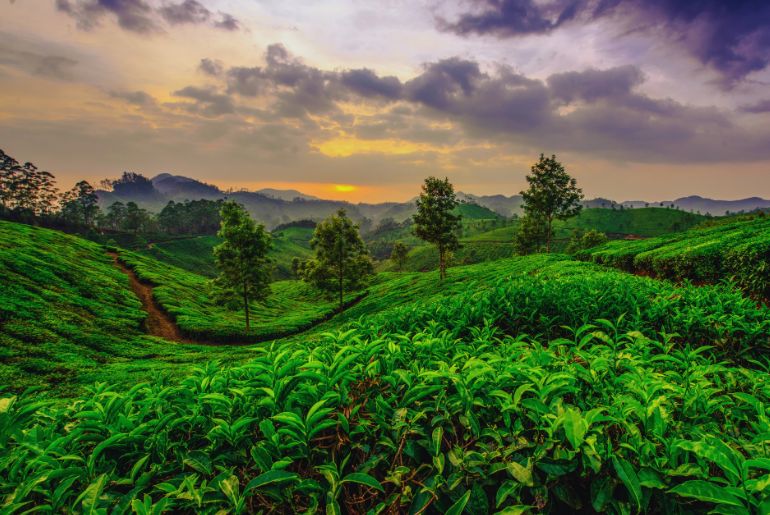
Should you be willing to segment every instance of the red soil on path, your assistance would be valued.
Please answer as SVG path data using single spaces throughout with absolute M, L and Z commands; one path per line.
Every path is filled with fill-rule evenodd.
M 159 305 L 153 297 L 153 286 L 141 281 L 133 270 L 123 263 L 116 252 L 107 252 L 113 259 L 115 266 L 128 276 L 131 288 L 141 302 L 143 309 L 148 315 L 144 322 L 146 331 L 150 335 L 160 337 L 173 342 L 191 344 L 221 346 L 246 346 L 291 336 L 304 332 L 329 320 L 341 312 L 359 303 L 367 295 L 365 293 L 347 302 L 342 309 L 334 309 L 320 319 L 313 321 L 306 326 L 280 334 L 274 334 L 258 339 L 243 341 L 216 342 L 190 339 L 185 337 L 175 322 Z
M 138 278 L 135 273 L 122 262 L 120 260 L 117 253 L 109 252 L 109 254 L 113 259 L 116 266 L 128 276 L 131 288 L 141 302 L 143 308 L 148 315 L 145 321 L 146 330 L 148 334 L 166 339 L 171 341 L 183 343 L 193 343 L 183 337 L 178 327 L 168 314 L 160 309 L 153 296 L 153 287 L 142 282 Z

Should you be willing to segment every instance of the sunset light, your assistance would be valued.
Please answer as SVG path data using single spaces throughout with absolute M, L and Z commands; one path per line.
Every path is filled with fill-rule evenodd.
M 350 193 L 356 191 L 357 189 L 355 186 L 347 184 L 338 184 L 334 186 L 334 190 L 337 192 L 344 193 Z

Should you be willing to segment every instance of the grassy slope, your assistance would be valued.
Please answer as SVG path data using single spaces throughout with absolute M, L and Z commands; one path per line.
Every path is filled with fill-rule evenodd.
M 194 237 L 174 239 L 154 243 L 136 250 L 140 254 L 151 257 L 158 261 L 167 263 L 181 269 L 208 277 L 215 277 L 217 273 L 212 253 L 213 247 L 219 244 L 221 240 L 215 236 L 194 236 Z M 309 241 L 312 236 L 313 230 L 307 228 L 291 227 L 272 234 L 272 240 L 273 246 L 270 253 L 275 265 L 274 280 L 286 279 L 292 277 L 291 262 L 293 258 L 307 259 L 311 253 Z
M 601 209 L 585 209 L 575 218 L 555 223 L 555 238 L 562 240 L 555 243 L 556 251 L 563 250 L 573 230 L 578 228 L 586 230 L 594 229 L 611 234 L 632 234 L 645 237 L 651 237 L 687 229 L 708 219 L 703 216 L 665 208 L 642 208 L 621 210 Z M 504 226 L 485 230 L 484 224 L 467 221 L 468 229 L 464 229 L 462 240 L 463 247 L 455 252 L 453 262 L 460 265 L 469 264 L 510 257 L 514 252 L 513 240 L 518 228 L 518 223 L 514 221 Z M 412 247 L 404 270 L 417 271 L 433 270 L 438 264 L 438 257 L 435 249 L 412 237 L 406 237 L 403 241 Z M 386 271 L 395 270 L 394 265 L 389 262 L 382 262 L 380 270 Z M 398 237 L 392 237 L 393 241 L 397 241 Z
M 309 228 L 297 227 L 289 227 L 273 233 L 273 247 L 270 254 L 274 261 L 276 268 L 275 277 L 279 279 L 287 279 L 292 277 L 291 261 L 296 257 L 302 260 L 308 259 L 311 255 L 310 242 L 314 230 Z
M 240 309 L 231 310 L 213 302 L 208 278 L 162 263 L 133 252 L 122 250 L 120 254 L 122 260 L 136 272 L 139 278 L 155 285 L 154 296 L 159 303 L 176 321 L 183 333 L 191 338 L 215 342 L 242 341 L 261 341 L 301 330 L 329 316 L 337 307 L 336 301 L 327 297 L 301 281 L 278 281 L 271 284 L 272 293 L 264 302 L 252 303 L 250 311 L 252 328 L 249 334 L 245 333 L 245 317 Z M 352 300 L 356 294 L 346 295 L 346 301 Z
M 601 246 L 578 253 L 578 258 L 618 267 L 630 271 L 646 273 L 677 280 L 686 279 L 713 282 L 733 277 L 741 287 L 750 292 L 766 298 L 770 296 L 770 219 L 760 217 L 753 219 L 717 223 L 692 230 L 640 241 L 613 241 Z
M 167 263 L 176 267 L 208 277 L 215 277 L 217 273 L 212 253 L 212 248 L 220 243 L 220 239 L 215 236 L 195 236 L 191 237 L 154 243 L 147 247 L 137 251 L 142 254 L 151 257 L 160 262 Z
M 67 407 L 33 418 L 33 398 L 0 395 L 9 438 L 0 451 L 0 492 L 9 510 L 22 509 L 25 502 L 51 505 L 52 511 L 83 512 L 97 507 L 111 511 L 147 503 L 173 511 L 300 510 L 338 500 L 348 511 L 376 509 L 380 502 L 396 511 L 418 511 L 430 501 L 435 512 L 447 512 L 459 499 L 471 513 L 533 505 L 556 514 L 597 507 L 617 513 L 690 511 L 707 512 L 723 501 L 722 512 L 765 512 L 770 505 L 764 484 L 767 464 L 761 460 L 770 427 L 763 412 L 770 401 L 766 371 L 742 368 L 729 361 L 742 353 L 761 354 L 770 332 L 770 312 L 727 288 L 674 285 L 556 256 L 536 255 L 452 269 L 442 285 L 434 274 L 382 274 L 364 301 L 316 331 L 261 348 L 255 359 L 240 367 L 201 366 L 181 382 L 138 384 L 131 389 L 98 387 Z M 335 495 L 318 467 L 341 466 L 340 475 L 351 480 Z M 366 481 L 383 490 L 366 489 L 354 481 Z M 693 503 L 692 492 L 701 493 L 701 502 Z M 717 348 L 692 349 L 705 342 Z
M 117 269 L 100 245 L 56 231 L 0 221 L 0 383 L 21 390 L 27 386 L 44 384 L 52 394 L 63 395 L 79 390 L 82 385 L 96 381 L 131 382 L 160 375 L 185 373 L 190 363 L 210 359 L 238 359 L 251 353 L 244 349 L 217 349 L 195 345 L 179 346 L 143 334 L 141 327 L 145 315 L 138 300 L 129 288 L 127 277 Z

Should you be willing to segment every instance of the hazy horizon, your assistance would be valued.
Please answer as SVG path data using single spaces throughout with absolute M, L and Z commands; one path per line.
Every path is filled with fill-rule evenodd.
M 362 202 L 404 201 L 415 196 L 424 176 L 447 176 L 461 192 L 514 195 L 526 187 L 524 177 L 540 153 L 556 154 L 589 197 L 658 201 L 693 195 L 719 199 L 770 197 L 770 23 L 770 4 L 757 0 L 740 3 L 619 0 L 613 2 L 510 0 L 445 0 L 367 2 L 348 0 L 297 2 L 214 0 L 43 0 L 0 0 L 0 119 L 0 149 L 54 173 L 62 190 L 81 178 L 94 182 L 129 170 L 151 177 L 163 171 L 229 187 L 295 189 L 317 197 Z

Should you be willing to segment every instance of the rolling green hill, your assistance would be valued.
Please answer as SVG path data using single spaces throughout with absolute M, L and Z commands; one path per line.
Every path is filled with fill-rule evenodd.
M 297 281 L 278 281 L 271 284 L 272 294 L 262 303 L 252 303 L 250 314 L 253 327 L 249 333 L 245 333 L 245 318 L 241 309 L 231 310 L 213 302 L 208 278 L 154 260 L 129 251 L 120 251 L 120 259 L 132 269 L 140 279 L 154 285 L 154 297 L 163 309 L 171 315 L 178 325 L 184 336 L 198 340 L 217 343 L 259 341 L 285 336 L 305 329 L 329 317 L 337 307 L 336 300 L 326 297 L 303 282 Z M 357 295 L 351 294 L 346 297 L 346 302 L 352 301 Z
M 217 273 L 212 252 L 213 247 L 220 243 L 220 239 L 215 236 L 193 236 L 148 244 L 145 248 L 136 250 L 142 254 L 151 257 L 160 262 L 167 263 L 176 267 L 208 277 L 215 277 Z
M 244 349 L 219 349 L 197 345 L 179 346 L 144 334 L 142 324 L 145 316 L 140 303 L 129 287 L 128 279 L 115 265 L 103 247 L 90 241 L 56 231 L 0 221 L 0 366 L 0 385 L 12 386 L 18 392 L 28 386 L 45 385 L 48 393 L 59 395 L 70 394 L 95 381 L 132 382 L 168 375 L 184 374 L 191 363 L 210 359 L 237 360 L 251 354 Z
M 617 210 L 597 208 L 582 210 L 578 216 L 564 221 L 557 221 L 554 226 L 556 240 L 554 247 L 557 252 L 565 249 L 569 238 L 575 229 L 596 229 L 616 239 L 628 234 L 640 237 L 652 237 L 688 229 L 706 221 L 707 217 L 672 209 L 660 208 L 645 208 Z M 518 228 L 518 221 L 492 220 L 464 220 L 461 241 L 462 247 L 454 253 L 452 264 L 470 264 L 511 257 L 515 250 L 513 241 Z M 379 257 L 385 259 L 389 256 L 389 251 L 395 241 L 401 241 L 411 248 L 404 270 L 410 271 L 425 271 L 437 268 L 438 258 L 436 250 L 412 235 L 410 228 L 400 228 L 369 239 L 370 246 L 381 249 Z M 386 259 L 379 265 L 379 270 L 392 271 L 396 267 Z
M 212 252 L 214 247 L 220 243 L 220 239 L 215 236 L 194 236 L 190 237 L 179 238 L 145 244 L 134 250 L 140 254 L 151 257 L 160 262 L 166 263 L 190 272 L 209 277 L 215 277 L 218 273 L 215 266 Z M 300 227 L 291 227 L 272 233 L 272 247 L 270 254 L 275 266 L 274 280 L 282 280 L 292 277 L 291 262 L 293 258 L 307 259 L 311 255 L 310 240 L 314 229 Z
M 363 300 L 308 332 L 247 349 L 173 344 L 141 334 L 139 302 L 131 296 L 126 279 L 98 245 L 52 231 L 0 223 L 3 294 L 0 335 L 3 340 L 2 377 L 11 389 L 0 389 L 0 491 L 6 512 L 36 509 L 58 512 L 243 512 L 326 509 L 330 511 L 466 512 L 638 512 L 765 512 L 770 505 L 765 448 L 770 427 L 763 407 L 770 402 L 765 355 L 770 331 L 770 311 L 725 285 L 711 286 L 678 285 L 556 255 L 534 255 L 453 268 L 441 284 L 435 272 L 378 274 Z M 120 254 L 142 276 L 157 283 L 158 300 L 182 319 L 234 336 L 239 329 L 232 314 L 209 309 L 202 277 L 125 250 Z M 261 315 L 265 324 L 296 320 L 313 307 L 303 307 L 299 284 L 276 283 L 276 300 L 298 302 Z M 21 392 L 26 385 L 51 383 L 57 396 L 67 384 L 74 399 L 46 406 L 36 392 Z M 37 368 L 40 359 L 72 368 L 62 376 Z
M 730 278 L 746 291 L 766 299 L 770 298 L 770 218 L 758 216 L 753 218 L 708 225 L 688 231 L 639 241 L 616 241 L 578 253 L 577 258 L 617 267 L 629 271 L 653 275 L 676 280 L 686 279 L 696 281 L 716 282 Z

